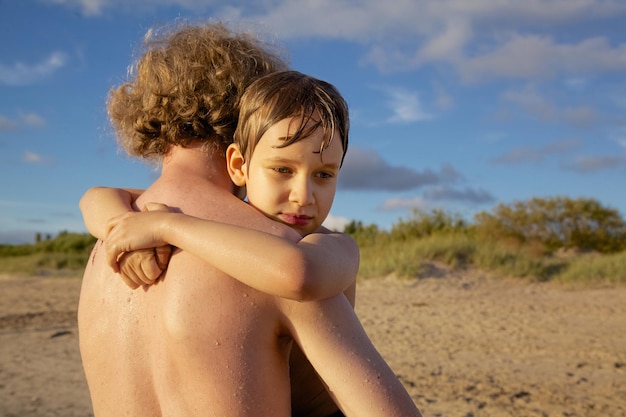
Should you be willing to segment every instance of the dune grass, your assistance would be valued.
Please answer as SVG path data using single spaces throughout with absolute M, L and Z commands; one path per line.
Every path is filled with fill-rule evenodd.
M 578 256 L 571 260 L 567 268 L 555 277 L 556 280 L 564 282 L 601 283 L 626 283 L 626 251 L 620 253 L 607 255 L 589 254 Z
M 610 254 L 602 254 L 595 252 L 548 252 L 542 247 L 535 244 L 521 244 L 507 239 L 491 240 L 478 237 L 468 229 L 449 229 L 423 236 L 404 235 L 382 232 L 373 233 L 369 228 L 367 238 L 355 237 L 361 249 L 359 279 L 368 279 L 393 275 L 405 278 L 420 278 L 429 275 L 428 263 L 435 262 L 446 264 L 451 268 L 476 268 L 491 272 L 496 276 L 519 278 L 537 281 L 547 281 L 579 283 L 585 284 L 606 283 L 615 284 L 626 283 L 626 251 Z M 0 274 L 32 276 L 81 276 L 95 240 L 90 235 L 70 234 L 60 234 L 57 238 L 30 245 L 0 245 Z
M 34 244 L 8 245 L 0 245 L 0 274 L 31 276 L 81 276 L 92 248 L 96 240 L 88 234 L 61 232 L 56 238 L 38 241 Z
M 82 272 L 86 264 L 87 258 L 84 254 L 68 253 L 36 253 L 27 255 L 4 257 L 0 259 L 0 273 L 9 275 L 26 276 L 82 276 Z
M 545 253 L 532 246 L 514 245 L 507 242 L 485 241 L 467 234 L 437 234 L 426 237 L 409 239 L 401 241 L 392 241 L 384 240 L 361 247 L 361 264 L 358 277 L 365 279 L 386 276 L 392 274 L 401 277 L 420 277 L 425 264 L 432 261 L 442 262 L 453 268 L 472 267 L 493 272 L 497 275 L 507 277 L 522 278 L 535 281 L 552 281 L 588 283 L 606 282 L 611 283 L 626 283 L 626 252 L 615 254 L 584 253 L 563 257 L 553 253 Z

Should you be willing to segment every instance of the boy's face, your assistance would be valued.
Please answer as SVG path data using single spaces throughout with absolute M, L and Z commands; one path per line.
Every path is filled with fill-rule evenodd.
M 312 233 L 321 225 L 328 215 L 334 198 L 343 151 L 338 132 L 335 132 L 335 138 L 323 152 L 319 153 L 324 136 L 323 129 L 319 128 L 310 135 L 286 147 L 281 147 L 285 138 L 293 134 L 297 126 L 298 120 L 289 118 L 280 121 L 266 131 L 257 144 L 249 160 L 242 165 L 242 171 L 246 182 L 248 202 L 270 218 L 288 225 L 304 235 Z

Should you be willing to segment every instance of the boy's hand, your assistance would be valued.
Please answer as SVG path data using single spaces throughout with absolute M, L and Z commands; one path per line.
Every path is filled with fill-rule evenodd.
M 172 250 L 171 245 L 167 245 L 149 249 L 142 249 L 124 253 L 119 257 L 118 262 L 120 275 L 123 280 L 130 288 L 135 289 L 143 285 L 152 285 L 163 273 L 167 268 Z
M 141 286 L 154 284 L 167 268 L 172 251 L 170 244 L 157 247 L 144 249 L 139 249 L 121 253 L 117 258 L 117 268 L 123 281 L 131 288 L 135 289 Z M 142 211 L 161 211 L 170 212 L 169 207 L 163 204 L 157 203 L 147 203 Z

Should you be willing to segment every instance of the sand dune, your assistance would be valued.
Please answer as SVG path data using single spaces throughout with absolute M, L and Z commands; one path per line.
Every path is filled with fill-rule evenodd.
M 475 271 L 450 271 L 432 264 L 431 277 L 418 280 L 378 279 L 359 282 L 357 312 L 372 340 L 400 378 L 425 416 L 475 417 L 486 416 L 560 416 L 611 417 L 626 416 L 626 287 L 584 288 L 567 288 L 559 285 L 493 278 Z M 0 416 L 91 416 L 88 393 L 80 362 L 75 314 L 81 280 L 65 278 L 0 278 Z

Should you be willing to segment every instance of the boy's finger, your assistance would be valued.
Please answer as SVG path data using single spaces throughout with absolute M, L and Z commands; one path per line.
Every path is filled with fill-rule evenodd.
M 138 275 L 144 285 L 150 285 L 154 283 L 158 278 L 161 275 L 162 271 L 157 262 L 154 251 L 151 248 L 146 250 L 142 251 L 141 258 L 140 271 L 138 271 Z
M 161 271 L 158 266 L 152 249 L 144 249 L 125 253 L 119 262 L 121 272 L 126 275 L 138 285 L 151 285 L 155 280 L 160 275 Z
M 118 258 L 119 268 L 119 274 L 130 287 L 136 287 L 142 284 L 137 281 L 136 273 L 132 267 L 132 261 L 128 261 L 131 257 L 132 253 L 124 253 Z M 128 284 L 132 282 L 132 285 Z
M 120 276 L 126 285 L 132 289 L 137 289 L 139 286 L 131 279 L 122 273 L 120 273 Z
M 143 211 L 156 211 L 169 212 L 170 210 L 168 206 L 164 204 L 155 202 L 149 202 L 144 205 Z
M 162 273 L 167 268 L 172 252 L 172 246 L 168 245 L 158 247 L 154 248 L 154 253 L 158 267 L 160 268 Z
M 127 253 L 123 253 L 119 260 L 119 266 L 120 274 L 124 281 L 128 285 L 133 289 L 143 285 L 143 281 L 138 274 L 137 269 L 141 270 L 140 264 L 141 260 L 134 251 Z
M 125 254 L 123 251 L 119 250 L 119 248 L 113 245 L 109 239 L 108 241 L 104 241 L 104 243 L 106 254 L 106 259 L 107 263 L 115 272 L 119 272 L 119 260 L 122 259 Z

